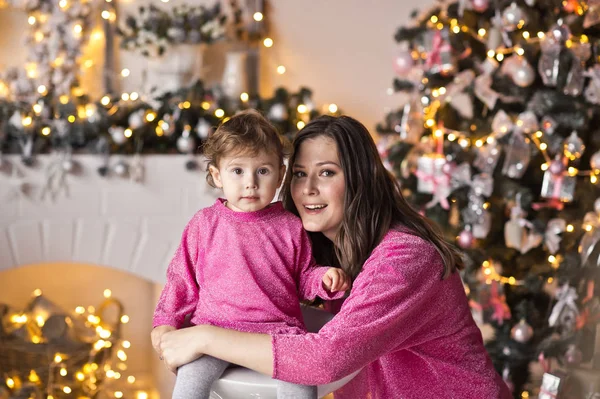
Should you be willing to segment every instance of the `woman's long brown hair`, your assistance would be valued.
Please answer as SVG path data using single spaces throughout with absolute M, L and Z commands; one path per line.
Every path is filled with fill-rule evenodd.
M 445 241 L 440 233 L 428 220 L 413 209 L 404 198 L 397 180 L 384 167 L 372 138 L 365 126 L 353 118 L 346 116 L 322 116 L 307 124 L 296 136 L 293 143 L 293 151 L 289 164 L 290 170 L 294 164 L 296 155 L 302 143 L 306 140 L 322 136 L 330 138 L 336 143 L 345 181 L 344 210 L 342 224 L 333 244 L 333 249 L 321 233 L 311 233 L 315 256 L 320 263 L 341 266 L 353 279 L 359 274 L 363 265 L 373 250 L 381 241 L 390 228 L 396 225 L 401 225 L 407 228 L 411 233 L 432 243 L 441 255 L 444 265 L 444 271 L 441 277 L 446 279 L 457 269 L 463 269 L 463 261 L 457 249 Z M 298 211 L 291 196 L 290 184 L 292 177 L 291 169 L 287 174 L 281 197 L 285 208 L 298 215 Z M 333 250 L 336 258 L 331 257 Z

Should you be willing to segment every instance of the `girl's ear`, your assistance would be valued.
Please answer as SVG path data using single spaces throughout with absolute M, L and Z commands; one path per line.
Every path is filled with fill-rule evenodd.
M 215 186 L 219 188 L 223 188 L 219 169 L 213 165 L 209 165 L 209 172 L 211 175 L 213 179 Z

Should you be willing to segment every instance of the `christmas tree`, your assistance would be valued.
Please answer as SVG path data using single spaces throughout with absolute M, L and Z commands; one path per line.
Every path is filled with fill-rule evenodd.
M 394 61 L 394 91 L 402 94 L 401 107 L 389 113 L 379 127 L 381 156 L 400 181 L 407 200 L 443 229 L 448 239 L 464 249 L 467 266 L 463 278 L 477 324 L 494 328 L 485 343 L 494 365 L 518 398 L 537 394 L 564 397 L 588 397 L 600 391 L 600 362 L 596 340 L 596 325 L 600 320 L 600 191 L 596 185 L 600 171 L 600 5 L 597 1 L 559 0 L 531 0 L 517 1 L 461 0 L 457 2 L 439 2 L 430 9 L 414 14 L 412 25 L 399 28 L 395 36 L 399 49 Z M 546 367 L 543 387 L 532 371 L 532 365 Z M 583 370 L 595 378 L 582 379 L 577 373 Z M 571 384 L 560 375 L 559 369 L 571 378 Z

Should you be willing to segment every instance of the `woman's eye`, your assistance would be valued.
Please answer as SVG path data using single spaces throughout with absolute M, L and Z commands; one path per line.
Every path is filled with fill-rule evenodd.
M 262 175 L 266 175 L 269 174 L 269 169 L 265 168 L 261 168 L 258 170 L 258 174 Z
M 307 175 L 302 171 L 294 171 L 292 174 L 294 178 L 297 178 L 304 177 Z
M 323 170 L 321 173 L 322 176 L 327 177 L 331 177 L 331 176 L 335 175 L 335 172 L 334 172 L 330 170 Z

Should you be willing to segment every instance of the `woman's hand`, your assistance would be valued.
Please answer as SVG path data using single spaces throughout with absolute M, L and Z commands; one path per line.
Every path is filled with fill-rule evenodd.
M 176 374 L 177 368 L 201 357 L 203 353 L 200 348 L 203 342 L 202 333 L 202 326 L 195 326 L 163 333 L 159 343 L 159 353 L 169 370 Z

